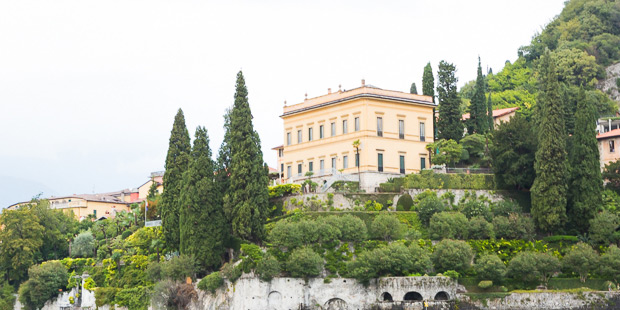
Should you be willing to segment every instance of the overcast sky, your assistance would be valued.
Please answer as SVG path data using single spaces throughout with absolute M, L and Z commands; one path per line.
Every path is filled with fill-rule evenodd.
M 356 1 L 176 1 L 150 0 L 146 1 L 22 0 L 0 2 L 0 208 L 28 199 L 42 191 L 43 196 L 103 192 L 136 187 L 148 180 L 150 172 L 163 170 L 171 127 L 177 109 L 182 107 L 191 136 L 199 124 L 207 127 L 215 155 L 223 137 L 223 114 L 233 101 L 235 76 L 241 68 L 246 78 L 255 127 L 260 135 L 265 160 L 271 166 L 276 166 L 276 157 L 271 148 L 282 144 L 282 122 L 279 117 L 285 100 L 290 104 L 301 102 L 306 92 L 309 97 L 319 96 L 341 84 L 344 89 L 358 87 L 363 77 L 367 83 L 386 89 L 408 91 L 411 83 L 415 81 L 420 91 L 423 68 L 430 60 L 435 74 L 440 59 L 456 64 L 459 86 L 475 77 L 478 55 L 484 67 L 499 72 L 506 60 L 516 60 L 518 47 L 529 43 L 532 36 L 562 10 L 564 0 L 510 0 L 464 1 L 460 0 Z

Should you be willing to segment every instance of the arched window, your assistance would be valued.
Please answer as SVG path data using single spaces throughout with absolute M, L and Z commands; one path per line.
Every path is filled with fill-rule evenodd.
M 393 298 L 391 294 L 387 292 L 384 292 L 381 296 L 381 301 L 390 302 L 394 301 L 393 300 Z
M 420 293 L 416 292 L 410 292 L 406 293 L 403 299 L 405 300 L 403 301 L 422 301 L 423 299 L 422 295 Z
M 448 293 L 444 292 L 445 291 L 441 291 L 437 293 L 434 298 L 436 300 L 446 301 L 449 300 L 449 296 Z

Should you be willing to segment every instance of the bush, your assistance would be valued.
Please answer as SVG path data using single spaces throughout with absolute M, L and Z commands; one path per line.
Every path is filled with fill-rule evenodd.
M 162 277 L 174 280 L 183 281 L 188 277 L 195 279 L 196 273 L 196 266 L 194 258 L 191 256 L 185 255 L 181 255 L 172 259 L 161 264 Z
M 599 265 L 599 257 L 597 253 L 592 249 L 592 247 L 584 243 L 579 243 L 571 249 L 568 254 L 564 256 L 563 261 L 563 267 L 567 270 L 569 270 L 579 275 L 581 283 L 585 283 L 588 273 L 595 271 Z
M 98 287 L 95 291 L 95 302 L 97 307 L 102 307 L 105 305 L 111 305 L 115 304 L 115 301 L 116 295 L 119 289 L 112 287 Z
M 269 198 L 274 198 L 286 196 L 286 195 L 297 194 L 301 192 L 301 185 L 299 184 L 281 184 L 279 185 L 273 186 L 269 186 Z
M 433 215 L 430 222 L 429 229 L 430 235 L 433 240 L 450 239 L 463 239 L 467 238 L 468 228 L 468 220 L 461 212 L 441 212 Z
M 506 273 L 506 266 L 497 255 L 484 255 L 479 257 L 474 266 L 478 279 L 483 280 L 489 280 L 493 281 L 497 283 L 501 283 Z
M 460 276 L 460 274 L 456 271 L 452 270 L 448 270 L 443 273 L 444 276 L 454 279 L 458 279 Z
M 535 232 L 534 224 L 532 219 L 519 214 L 513 213 L 507 217 L 503 216 L 496 216 L 492 222 L 496 238 L 511 239 L 518 239 L 533 240 Z
M 606 253 L 601 256 L 600 261 L 600 274 L 606 277 L 614 280 L 614 282 L 618 282 L 620 279 L 620 249 L 616 245 L 612 245 L 607 249 Z
M 30 310 L 41 309 L 47 300 L 57 296 L 59 289 L 65 289 L 68 282 L 69 275 L 66 268 L 59 261 L 50 261 L 30 267 L 28 271 L 29 279 L 20 286 L 19 291 L 19 299 L 26 310 Z
M 459 203 L 458 208 L 469 220 L 474 217 L 481 216 L 486 219 L 491 220 L 491 213 L 488 206 L 486 202 L 475 199 L 472 199 Z
M 471 218 L 469 222 L 469 231 L 468 238 L 480 240 L 485 239 L 493 239 L 495 235 L 494 234 L 493 225 L 487 221 L 484 217 L 480 216 Z
M 95 248 L 94 237 L 90 231 L 86 231 L 79 234 L 74 240 L 71 245 L 71 257 L 81 257 L 85 258 L 89 257 L 93 257 Z
M 320 255 L 315 252 L 309 247 L 302 247 L 296 249 L 292 251 L 286 265 L 288 271 L 292 277 L 299 277 L 303 278 L 314 277 L 319 275 L 323 268 L 323 260 Z
M 273 256 L 267 253 L 263 258 L 257 265 L 256 270 L 257 274 L 258 274 L 260 279 L 264 281 L 271 281 L 272 278 L 276 276 L 280 273 L 280 264 L 277 259 Z
M 358 217 L 351 215 L 348 214 L 340 216 L 329 216 L 324 220 L 331 225 L 340 229 L 341 233 L 341 241 L 361 241 L 366 240 L 367 236 L 367 228 L 365 223 Z
M 397 203 L 397 207 L 401 207 L 403 210 L 404 211 L 410 211 L 412 206 L 413 206 L 413 201 L 412 197 L 408 194 L 404 194 L 398 199 Z
M 517 213 L 522 213 L 522 209 L 519 204 L 512 200 L 502 200 L 491 205 L 491 211 L 494 216 L 509 216 L 510 214 Z
M 487 280 L 483 280 L 478 283 L 478 287 L 484 290 L 491 288 L 493 285 L 493 281 Z
M 404 235 L 405 229 L 398 219 L 394 216 L 390 214 L 386 213 L 381 213 L 372 221 L 371 228 L 371 233 L 374 238 L 384 240 L 386 241 L 399 239 Z
M 428 225 L 432 216 L 436 213 L 442 212 L 447 209 L 443 202 L 436 196 L 428 196 L 420 200 L 418 207 L 418 215 L 422 223 Z
M 180 282 L 175 282 L 171 280 L 165 280 L 156 284 L 152 295 L 153 305 L 154 309 L 162 309 L 171 310 L 186 309 L 192 300 L 198 297 L 193 285 Z
M 1 287 L 0 292 L 0 310 L 13 310 L 14 308 L 15 301 L 16 299 L 14 295 L 14 288 L 6 281 L 4 281 Z
M 199 289 L 213 293 L 224 284 L 224 281 L 222 277 L 219 272 L 213 272 L 201 280 L 197 285 Z
M 560 263 L 557 258 L 546 253 L 538 253 L 526 251 L 518 254 L 510 261 L 507 272 L 511 277 L 527 285 L 537 284 L 537 281 L 545 285 L 547 284 L 552 275 L 560 270 Z
M 404 188 L 427 189 L 473 189 L 477 190 L 484 189 L 490 190 L 495 189 L 494 174 L 437 174 L 430 170 L 425 170 L 418 174 L 411 174 L 406 176 L 406 180 L 403 185 Z
M 128 308 L 128 310 L 147 310 L 150 303 L 150 297 L 151 293 L 149 288 L 144 286 L 136 286 L 138 287 L 127 288 L 118 290 L 116 294 L 115 300 L 115 304 L 119 305 L 119 306 Z
M 620 225 L 620 217 L 608 211 L 604 211 L 597 214 L 594 218 L 590 220 L 590 227 L 589 231 L 591 240 L 596 243 L 606 245 L 613 243 L 620 239 L 620 235 L 615 231 Z
M 446 239 L 437 244 L 433 253 L 432 258 L 436 271 L 443 272 L 450 270 L 454 270 L 460 273 L 462 273 L 470 267 L 471 261 L 473 254 L 472 248 L 467 243 L 463 241 L 448 240 Z

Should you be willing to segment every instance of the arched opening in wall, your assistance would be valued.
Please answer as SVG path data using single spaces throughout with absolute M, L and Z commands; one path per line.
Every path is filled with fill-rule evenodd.
M 449 296 L 447 292 L 441 291 L 435 295 L 434 300 L 445 301 L 449 300 Z
M 384 292 L 381 296 L 381 301 L 389 302 L 393 302 L 393 298 L 391 294 L 387 292 Z
M 407 293 L 406 293 L 403 299 L 405 301 L 422 301 L 423 299 L 422 295 L 420 293 L 416 292 L 409 292 Z
M 324 308 L 322 309 L 329 310 L 347 310 L 349 309 L 347 303 L 343 300 L 339 298 L 332 298 L 326 302 Z
M 268 304 L 271 306 L 277 306 L 281 304 L 282 300 L 282 296 L 280 292 L 276 291 L 273 291 L 269 293 L 268 298 Z

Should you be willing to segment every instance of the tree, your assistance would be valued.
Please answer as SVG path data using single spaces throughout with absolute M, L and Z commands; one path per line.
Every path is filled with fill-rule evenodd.
M 0 227 L 4 227 L 0 230 L 0 262 L 2 269 L 6 271 L 8 278 L 15 284 L 20 283 L 26 279 L 28 268 L 36 263 L 39 248 L 43 245 L 44 227 L 38 223 L 38 218 L 27 208 L 22 208 L 17 210 L 4 210 L 0 219 Z
M 280 274 L 281 269 L 280 268 L 280 264 L 276 258 L 273 255 L 267 254 L 257 263 L 256 271 L 262 281 L 270 281 L 274 277 Z
M 541 58 L 540 75 L 540 89 L 537 114 L 538 124 L 537 128 L 538 134 L 538 146 L 535 164 L 536 178 L 531 188 L 532 204 L 532 215 L 538 227 L 544 231 L 549 232 L 562 228 L 566 220 L 566 203 L 568 170 L 566 148 L 566 133 L 563 118 L 563 110 L 558 91 L 559 85 L 556 74 L 555 64 L 548 52 Z
M 493 239 L 495 235 L 493 229 L 493 225 L 487 221 L 483 216 L 477 216 L 470 219 L 469 223 L 469 227 L 468 238 L 473 239 L 479 240 L 486 239 Z
M 458 80 L 455 75 L 456 69 L 454 65 L 441 60 L 439 65 L 438 78 L 438 84 L 437 88 L 439 104 L 439 116 L 437 124 L 439 131 L 439 138 L 442 139 L 459 141 L 463 137 L 464 127 L 463 129 L 461 106 L 461 100 L 457 92 L 457 86 L 456 84 Z
M 487 148 L 488 138 L 481 134 L 474 133 L 466 136 L 460 141 L 459 145 L 461 145 L 463 150 L 462 151 L 460 159 L 469 163 L 478 163 L 481 165 L 488 166 Z
M 95 241 L 93 236 L 90 231 L 86 231 L 81 233 L 76 237 L 71 245 L 71 257 L 81 257 L 86 258 L 94 256 L 95 245 Z
M 580 280 L 584 284 L 589 273 L 594 272 L 598 268 L 599 264 L 599 258 L 598 254 L 594 251 L 590 245 L 581 242 L 571 248 L 571 249 L 563 258 L 562 264 L 565 269 L 573 272 L 579 274 Z
M 430 196 L 426 197 L 419 202 L 418 207 L 418 215 L 420 219 L 423 224 L 428 225 L 433 215 L 446 209 L 446 205 L 442 201 L 442 200 L 435 195 L 434 196 Z
M 370 228 L 372 236 L 377 239 L 388 241 L 397 239 L 401 238 L 404 232 L 404 228 L 402 223 L 395 216 L 382 212 L 372 221 Z
M 224 128 L 225 132 L 223 141 L 218 152 L 216 167 L 215 180 L 219 190 L 222 199 L 229 190 L 230 184 L 230 177 L 231 155 L 230 145 L 232 133 L 231 132 L 230 123 L 231 109 L 226 109 L 226 112 L 224 116 Z M 229 223 L 232 221 L 232 216 L 229 211 L 232 211 L 224 208 L 225 214 Z M 230 227 L 228 227 L 229 231 Z
M 606 210 L 605 210 L 597 214 L 590 222 L 590 227 L 589 232 L 591 241 L 599 244 L 608 245 L 619 240 L 620 238 L 620 232 L 616 232 L 620 227 L 620 217 L 617 215 Z
M 323 258 L 309 247 L 302 247 L 296 249 L 292 251 L 288 260 L 286 264 L 287 270 L 291 275 L 293 277 L 301 277 L 305 278 L 318 276 L 323 268 Z
M 432 67 L 429 61 L 426 66 L 424 68 L 422 82 L 423 86 L 422 91 L 422 95 L 431 96 L 434 104 L 435 101 L 435 91 L 434 76 L 432 71 Z
M 510 262 L 507 273 L 514 278 L 521 281 L 525 284 L 532 285 L 538 280 L 542 284 L 546 285 L 553 274 L 560 270 L 560 263 L 557 258 L 547 253 L 538 253 L 526 251 L 518 253 Z
M 496 238 L 511 239 L 518 239 L 533 240 L 535 233 L 535 228 L 532 219 L 517 213 L 512 213 L 507 216 L 495 216 L 492 221 Z
M 482 73 L 480 58 L 479 59 L 477 72 L 477 76 L 474 93 L 471 99 L 469 107 L 470 118 L 469 118 L 467 126 L 469 134 L 475 134 L 473 133 L 483 134 L 488 131 L 488 127 L 487 104 L 485 94 L 486 87 L 485 84 L 485 79 Z
M 582 232 L 587 232 L 589 225 L 589 221 L 593 218 L 597 208 L 602 204 L 602 180 L 600 168 L 600 159 L 597 139 L 596 136 L 596 118 L 594 108 L 586 102 L 584 89 L 582 88 L 579 93 L 577 107 L 575 127 L 575 131 L 572 144 L 570 161 L 571 171 L 570 189 L 568 203 L 568 213 L 576 227 Z
M 418 94 L 417 88 L 415 83 L 413 83 L 411 84 L 410 93 L 413 94 Z
M 620 281 L 620 249 L 615 245 L 611 245 L 604 254 L 600 257 L 600 274 L 606 277 L 611 278 L 616 282 Z
M 180 249 L 182 254 L 192 255 L 198 260 L 198 264 L 202 269 L 218 267 L 221 263 L 221 259 L 225 250 L 224 243 L 227 238 L 225 229 L 226 222 L 218 192 L 214 179 L 214 163 L 211 157 L 211 152 L 207 130 L 199 126 L 196 130 L 193 148 L 191 152 L 189 168 L 184 176 L 183 191 L 181 195 L 180 226 Z
M 548 253 L 535 253 L 536 263 L 536 267 L 540 275 L 542 283 L 546 286 L 550 278 L 556 273 L 560 271 L 560 266 L 561 266 L 560 262 L 558 258 Z
M 620 160 L 616 160 L 605 165 L 602 175 L 603 179 L 607 182 L 606 184 L 606 188 L 614 191 L 620 195 Z
M 468 232 L 468 220 L 461 212 L 440 212 L 433 215 L 430 221 L 429 230 L 430 237 L 434 240 L 449 239 L 463 239 L 467 238 Z
M 164 190 L 162 196 L 162 203 L 160 209 L 162 220 L 162 227 L 167 248 L 171 250 L 178 250 L 180 241 L 179 211 L 180 207 L 180 196 L 183 183 L 183 175 L 189 166 L 190 138 L 185 122 L 183 111 L 179 109 L 176 115 L 171 133 L 165 167 L 165 171 L 163 179 Z
M 14 288 L 6 280 L 0 283 L 0 310 L 15 310 L 14 306 L 16 298 L 14 294 Z
M 268 212 L 268 171 L 264 165 L 262 152 L 260 148 L 260 140 L 257 132 L 253 128 L 251 111 L 248 101 L 248 94 L 242 72 L 240 71 L 237 76 L 235 99 L 234 105 L 230 116 L 230 149 L 231 153 L 230 172 L 230 188 L 224 199 L 225 208 L 230 210 L 233 234 L 240 238 L 256 241 L 261 240 L 264 236 L 264 225 Z
M 436 245 L 435 250 L 432 255 L 432 259 L 436 270 L 440 272 L 444 272 L 448 270 L 453 270 L 461 273 L 469 268 L 474 254 L 469 244 L 468 245 L 465 241 L 444 239 Z
M 485 255 L 478 258 L 474 266 L 477 275 L 480 280 L 490 280 L 496 283 L 500 283 L 503 279 L 506 273 L 506 266 L 497 255 L 493 254 Z
M 147 196 L 147 200 L 151 201 L 155 199 L 158 194 L 157 188 L 158 186 L 157 182 L 156 182 L 152 179 L 151 181 L 152 183 L 149 189 Z
M 46 301 L 58 295 L 59 289 L 64 289 L 68 283 L 69 275 L 66 268 L 59 261 L 52 261 L 48 262 L 45 262 L 40 265 L 35 265 L 28 269 L 28 275 L 29 279 L 20 286 L 19 291 L 19 299 L 26 310 L 42 309 Z
M 489 92 L 487 102 L 487 118 L 489 131 L 493 131 L 495 127 L 495 125 L 493 117 L 493 109 L 492 94 L 493 93 Z
M 436 165 L 448 165 L 453 166 L 461 157 L 462 152 L 463 148 L 454 140 L 448 140 L 442 139 L 435 142 L 426 145 L 426 149 L 433 153 L 432 159 L 432 163 Z
M 521 114 L 517 114 L 508 122 L 502 122 L 493 132 L 492 143 L 490 147 L 490 153 L 492 161 L 492 167 L 498 187 L 503 188 L 529 189 L 532 185 L 536 176 L 536 172 L 534 167 L 537 139 L 533 131 L 530 123 Z
M 331 226 L 339 228 L 341 232 L 341 241 L 362 241 L 366 240 L 367 236 L 367 228 L 365 223 L 358 217 L 348 214 L 340 216 L 330 216 L 325 219 L 325 222 L 331 225 Z

